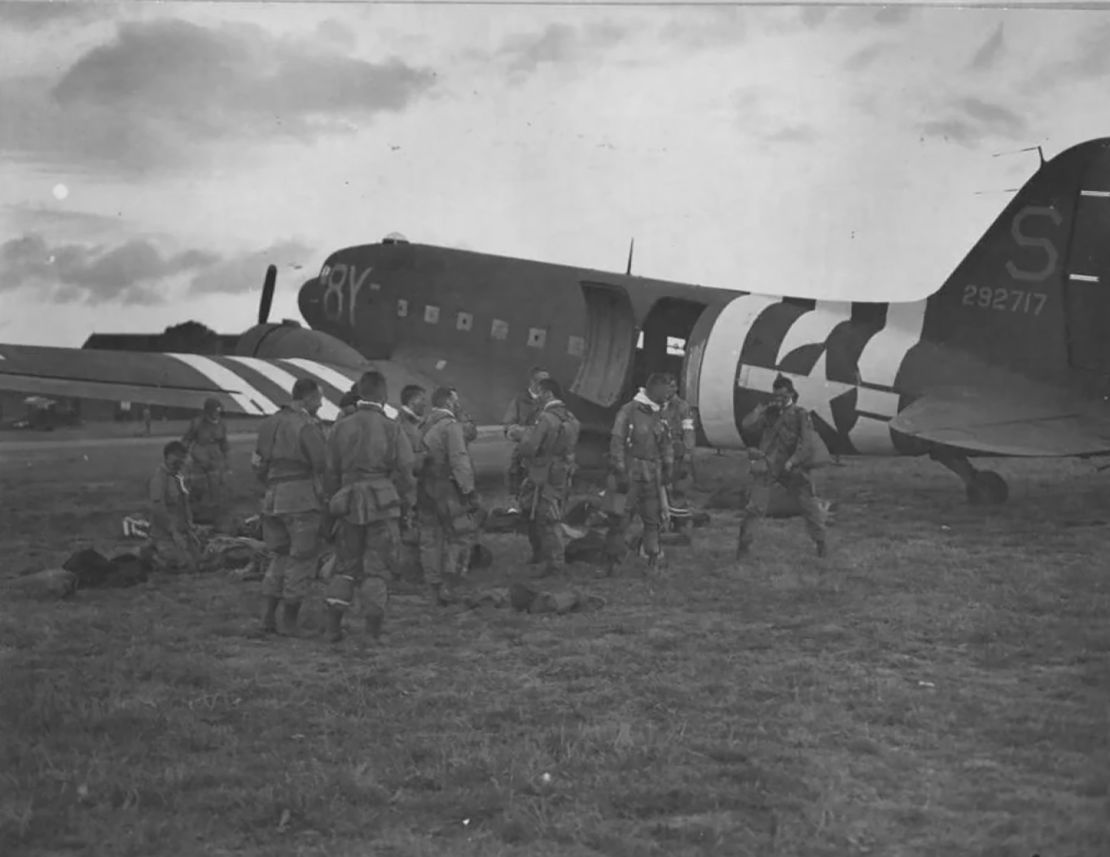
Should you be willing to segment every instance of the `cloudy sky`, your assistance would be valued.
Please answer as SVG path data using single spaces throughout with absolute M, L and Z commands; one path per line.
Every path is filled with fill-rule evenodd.
M 532 7 L 205 3 L 45 4 L 0 3 L 0 341 L 78 346 L 91 331 L 147 331 L 193 317 L 225 333 L 250 326 L 265 265 L 273 260 L 281 271 L 273 317 L 297 317 L 295 291 L 332 250 L 400 231 L 412 240 L 607 269 L 622 270 L 630 236 L 636 236 L 635 273 L 766 293 L 878 300 L 915 298 L 935 290 L 1036 164 L 1036 155 L 1015 150 L 1041 144 L 1047 155 L 1110 130 L 1105 87 L 1110 68 L 1110 12 L 868 7 Z

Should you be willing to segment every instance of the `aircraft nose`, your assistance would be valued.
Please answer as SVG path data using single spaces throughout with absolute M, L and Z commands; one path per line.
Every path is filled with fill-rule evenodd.
M 322 310 L 324 287 L 319 278 L 313 278 L 302 285 L 298 295 L 298 306 L 301 314 L 305 321 L 311 326 L 321 318 Z

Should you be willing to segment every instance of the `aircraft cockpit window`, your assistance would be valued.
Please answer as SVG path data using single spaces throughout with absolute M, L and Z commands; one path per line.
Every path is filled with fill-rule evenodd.
M 472 314 L 467 312 L 459 312 L 457 318 L 457 322 L 456 326 L 459 331 L 467 331 L 471 330 L 473 319 Z
M 407 238 L 402 234 L 398 232 L 393 232 L 384 237 L 382 243 L 385 244 L 408 244 L 409 242 Z
M 669 336 L 668 335 L 666 343 L 666 354 L 673 356 L 682 356 L 685 354 L 686 340 L 682 338 Z
M 531 328 L 529 331 L 528 341 L 527 342 L 528 346 L 538 348 L 543 348 L 546 340 L 546 331 L 541 329 Z
M 408 313 L 408 302 L 404 299 L 399 299 L 397 303 L 397 316 L 401 318 L 407 317 Z
M 438 323 L 439 317 L 439 306 L 427 305 L 425 308 L 424 317 L 424 321 L 430 324 L 434 324 Z
M 636 346 L 636 350 L 642 350 L 644 346 L 644 334 L 642 330 L 640 330 L 638 336 Z

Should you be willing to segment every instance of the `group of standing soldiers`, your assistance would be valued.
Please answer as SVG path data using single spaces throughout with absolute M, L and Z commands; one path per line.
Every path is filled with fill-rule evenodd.
M 261 585 L 265 603 L 261 627 L 267 632 L 277 631 L 277 607 L 282 606 L 282 632 L 298 636 L 298 612 L 314 575 L 322 541 L 334 538 L 336 563 L 325 593 L 327 638 L 336 643 L 343 638 L 343 618 L 358 593 L 368 634 L 375 639 L 381 635 L 388 605 L 388 581 L 399 567 L 402 551 L 418 551 L 432 598 L 439 604 L 449 603 L 452 578 L 464 570 L 477 524 L 478 507 L 468 446 L 476 433 L 461 409 L 456 391 L 440 387 L 431 394 L 431 413 L 423 416 L 425 389 L 413 386 L 402 390 L 402 410 L 396 420 L 386 413 L 388 390 L 384 375 L 367 371 L 342 405 L 345 411 L 326 434 L 314 416 L 321 402 L 320 388 L 310 379 L 298 380 L 292 392 L 293 402 L 262 423 L 252 464 L 267 488 L 262 511 L 264 543 L 275 554 Z
M 262 512 L 264 542 L 275 554 L 261 585 L 265 603 L 261 627 L 268 633 L 278 630 L 277 609 L 282 607 L 282 632 L 297 636 L 299 611 L 313 577 L 321 540 L 334 536 L 336 563 L 325 593 L 328 639 L 340 641 L 344 616 L 358 592 L 370 637 L 379 638 L 386 615 L 389 577 L 397 576 L 403 557 L 419 561 L 431 601 L 442 606 L 456 602 L 456 587 L 466 573 L 481 520 L 469 445 L 478 434 L 453 387 L 433 390 L 428 413 L 425 389 L 414 385 L 403 388 L 396 420 L 385 412 L 388 389 L 381 373 L 367 372 L 340 405 L 343 413 L 326 435 L 314 415 L 321 402 L 319 388 L 309 379 L 296 382 L 291 404 L 266 420 L 260 429 L 253 465 L 267 487 Z M 562 514 L 573 475 L 580 425 L 563 402 L 560 385 L 544 372 L 536 372 L 528 392 L 531 408 L 520 410 L 505 432 L 514 442 L 514 488 L 528 505 L 528 532 L 535 560 L 550 574 L 564 565 Z
M 341 415 L 327 433 L 315 415 L 323 400 L 319 385 L 309 378 L 296 381 L 290 403 L 262 423 L 251 465 L 266 487 L 262 510 L 263 540 L 273 555 L 262 582 L 264 632 L 277 632 L 279 606 L 283 634 L 299 636 L 299 611 L 314 576 L 323 541 L 334 541 L 336 563 L 325 594 L 328 639 L 343 639 L 343 618 L 358 592 L 370 637 L 380 637 L 388 606 L 388 579 L 399 574 L 403 556 L 421 565 L 431 601 L 441 606 L 455 602 L 454 588 L 465 575 L 481 520 L 469 445 L 478 436 L 453 387 L 436 388 L 428 406 L 426 389 L 411 384 L 402 390 L 396 419 L 386 413 L 388 392 L 385 376 L 371 370 L 340 403 Z M 670 521 L 688 537 L 696 419 L 690 406 L 678 396 L 674 376 L 655 373 L 615 417 L 610 439 L 607 495 L 624 500 L 610 506 L 606 548 L 609 574 L 626 553 L 628 528 L 634 515 L 643 521 L 640 555 L 654 568 L 661 560 L 660 533 Z M 576 468 L 580 423 L 562 400 L 562 388 L 546 371 L 532 369 L 527 390 L 512 402 L 504 420 L 504 435 L 515 443 L 508 473 L 509 508 L 527 520 L 533 564 L 542 565 L 541 576 L 559 572 L 564 564 L 563 515 Z M 779 482 L 798 500 L 819 555 L 826 553 L 824 520 L 807 471 L 814 430 L 788 378 L 777 379 L 771 405 L 757 407 L 742 425 L 761 437 L 753 450 L 753 487 L 742 515 L 738 555 L 747 551 L 757 522 L 766 512 L 771 486 Z M 180 518 L 190 519 L 183 467 L 189 453 L 218 509 L 223 508 L 228 436 L 214 399 L 187 432 L 188 446 L 175 440 L 164 448 L 164 463 L 151 482 L 152 541 L 195 560 L 200 544 Z

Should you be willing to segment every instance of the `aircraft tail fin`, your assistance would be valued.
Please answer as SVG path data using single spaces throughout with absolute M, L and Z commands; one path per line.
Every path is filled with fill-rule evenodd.
M 1110 346 L 1097 343 L 1110 340 L 1110 221 L 1110 137 L 1083 142 L 1044 162 L 1017 192 L 937 292 L 928 299 L 925 325 L 934 341 L 958 347 L 962 352 L 975 354 L 994 365 L 1021 371 L 1033 377 L 1050 375 L 1066 363 L 1078 368 L 1110 370 Z
M 1110 189 L 1102 186 L 1110 182 L 1110 137 L 1082 142 L 1045 162 L 1042 152 L 1039 168 L 1015 194 L 999 215 L 936 293 L 953 292 L 963 302 L 966 289 L 969 301 L 978 300 L 978 294 L 972 299 L 968 286 L 1059 291 L 1075 227 L 1078 204 L 1084 191 Z

